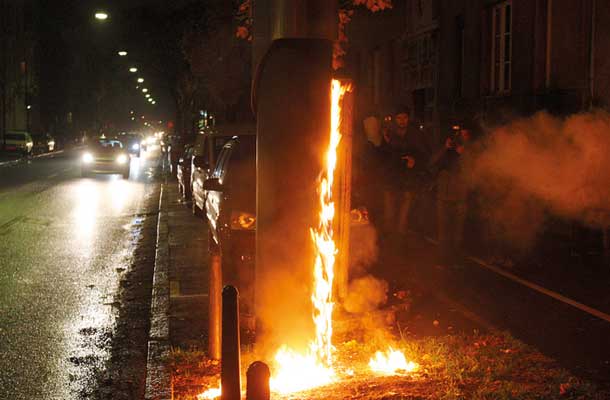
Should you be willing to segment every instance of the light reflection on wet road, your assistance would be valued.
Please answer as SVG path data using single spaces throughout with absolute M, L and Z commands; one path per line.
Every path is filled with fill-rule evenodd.
M 81 178 L 76 155 L 72 154 L 51 159 L 42 159 L 10 168 L 0 168 L 0 399 L 71 399 L 77 397 L 75 393 L 84 391 L 81 386 L 90 384 L 96 371 L 102 368 L 107 357 L 116 313 L 116 299 L 121 277 L 130 267 L 144 217 L 155 213 L 156 209 L 149 209 L 155 188 L 154 178 L 158 159 L 153 153 L 146 159 L 133 159 L 131 180 L 122 180 L 118 175 Z

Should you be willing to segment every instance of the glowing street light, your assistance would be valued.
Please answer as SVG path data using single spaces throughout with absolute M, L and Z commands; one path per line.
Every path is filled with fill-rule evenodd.
M 107 20 L 109 16 L 106 12 L 100 11 L 99 11 L 95 13 L 95 19 L 102 21 L 103 21 Z
M 124 57 L 128 55 L 127 51 L 118 51 L 118 55 L 122 57 Z
M 151 103 L 151 104 L 155 105 L 156 103 L 157 102 L 153 100 Z
M 129 67 L 129 72 L 134 73 L 135 73 L 139 70 L 135 67 L 131 67 L 130 69 Z
M 148 91 L 148 89 L 147 88 L 143 88 L 142 91 L 143 93 L 147 93 Z
M 144 79 L 142 78 L 138 78 L 137 81 L 139 83 L 143 83 L 144 81 Z
M 149 96 L 151 95 L 147 93 L 145 96 L 147 98 L 151 97 Z

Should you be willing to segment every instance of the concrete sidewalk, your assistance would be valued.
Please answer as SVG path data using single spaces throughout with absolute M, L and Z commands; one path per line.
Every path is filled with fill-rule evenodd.
M 172 348 L 178 348 L 204 351 L 207 342 L 208 306 L 207 227 L 205 221 L 192 215 L 189 203 L 184 203 L 179 195 L 177 185 L 172 177 L 168 177 L 162 186 L 157 237 L 157 249 L 153 288 L 153 298 L 151 308 L 151 328 L 149 343 L 146 400 L 168 400 L 172 398 L 171 371 L 167 370 L 165 360 Z

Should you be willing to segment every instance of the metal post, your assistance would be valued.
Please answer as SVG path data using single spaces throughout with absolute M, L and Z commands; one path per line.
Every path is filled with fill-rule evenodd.
M 222 293 L 222 340 L 221 383 L 222 391 L 221 400 L 240 400 L 241 396 L 240 367 L 240 343 L 239 320 L 239 307 L 238 292 L 236 288 L 232 286 L 225 286 Z
M 209 328 L 208 351 L 210 359 L 220 360 L 221 356 L 221 319 L 222 297 L 222 281 L 221 258 L 220 254 L 210 253 L 210 268 L 209 291 Z
M 269 368 L 264 362 L 257 361 L 252 363 L 248 369 L 246 377 L 247 377 L 246 400 L 270 400 L 270 388 L 269 386 L 270 372 Z
M 336 287 L 338 297 L 343 300 L 347 296 L 349 277 L 349 251 L 351 216 L 351 195 L 352 161 L 353 129 L 352 125 L 353 105 L 353 88 L 352 91 L 345 94 L 341 107 L 342 112 L 341 119 L 340 130 L 342 137 L 338 152 L 338 159 L 336 175 L 336 205 L 337 219 L 335 228 L 338 246 L 339 257 L 336 262 Z M 346 84 L 351 84 L 351 81 L 342 81 Z

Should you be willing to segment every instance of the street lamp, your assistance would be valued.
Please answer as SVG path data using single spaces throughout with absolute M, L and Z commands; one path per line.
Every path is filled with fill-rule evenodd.
M 144 79 L 142 78 L 138 78 L 137 81 L 139 83 L 143 83 L 144 81 Z
M 124 57 L 128 55 L 127 51 L 118 51 L 118 55 L 122 57 Z
M 134 73 L 135 73 L 139 70 L 135 67 L 131 67 L 130 69 L 129 67 L 129 72 Z
M 103 21 L 107 20 L 109 16 L 106 12 L 102 11 L 99 11 L 95 13 L 95 19 L 100 20 L 98 21 Z
M 143 93 L 147 93 L 148 91 L 148 89 L 147 88 L 143 88 L 142 91 Z
M 145 96 L 147 98 L 151 97 L 149 96 L 151 95 L 147 93 Z

